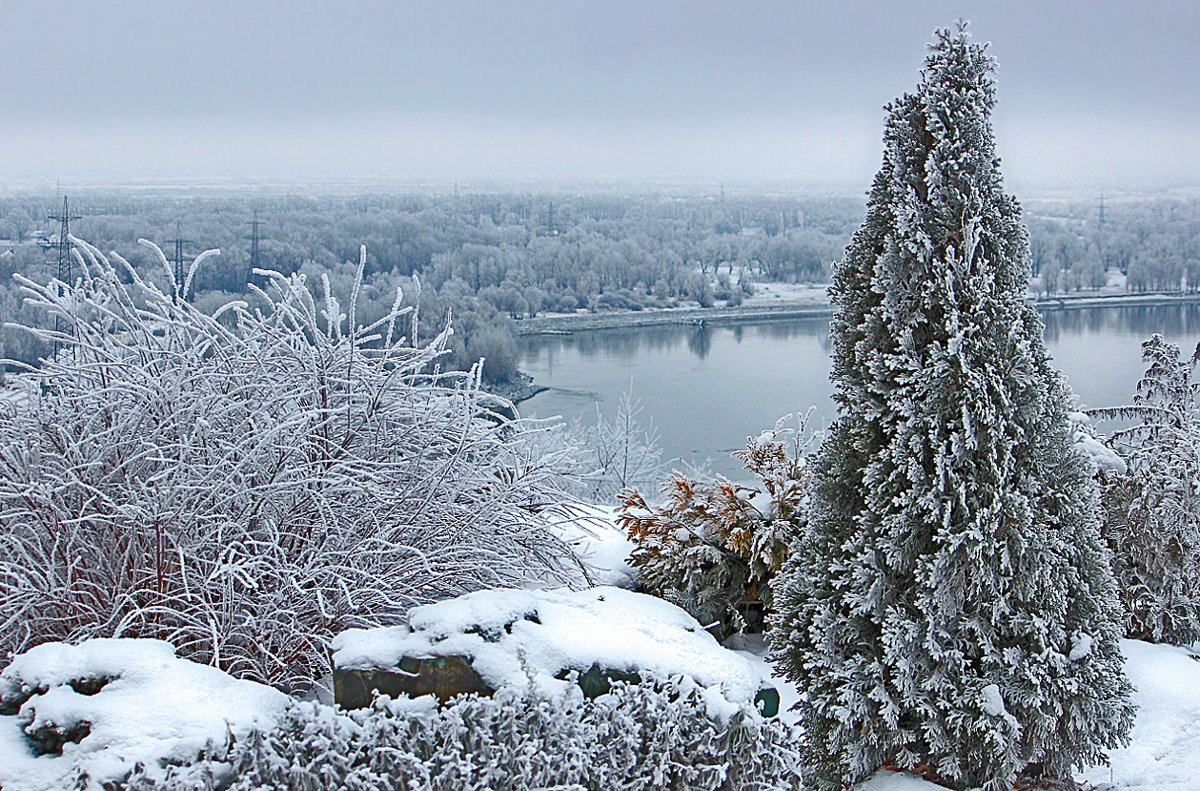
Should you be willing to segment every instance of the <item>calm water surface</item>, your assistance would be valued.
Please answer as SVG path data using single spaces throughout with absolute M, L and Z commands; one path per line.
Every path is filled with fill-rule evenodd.
M 557 416 L 594 422 L 598 410 L 611 417 L 623 392 L 631 392 L 643 407 L 642 420 L 653 423 L 667 456 L 698 464 L 710 458 L 712 470 L 737 479 L 746 475 L 728 453 L 743 446 L 746 438 L 772 426 L 778 417 L 816 407 L 810 427 L 823 428 L 835 417 L 829 374 L 828 320 L 799 320 L 723 327 L 670 326 L 599 331 L 560 336 L 531 336 L 522 339 L 522 368 L 550 390 L 520 404 L 523 416 Z M 1047 347 L 1086 406 L 1105 406 L 1127 403 L 1142 372 L 1141 342 L 1158 331 L 1190 353 L 1200 338 L 1200 306 L 1105 308 L 1044 313 Z

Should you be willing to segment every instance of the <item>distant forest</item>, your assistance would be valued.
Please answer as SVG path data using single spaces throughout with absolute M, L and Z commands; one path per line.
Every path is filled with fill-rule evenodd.
M 71 210 L 84 216 L 72 225 L 72 234 L 127 258 L 145 279 L 166 283 L 155 254 L 136 240 L 147 237 L 173 257 L 175 238 L 182 238 L 186 261 L 206 248 L 221 248 L 221 255 L 200 265 L 192 288 L 196 304 L 207 310 L 246 294 L 251 262 L 252 219 L 258 217 L 260 268 L 305 273 L 314 293 L 321 294 L 323 274 L 340 299 L 349 295 L 362 244 L 368 252 L 357 318 L 366 323 L 388 311 L 400 286 L 406 303 L 420 303 L 421 333 L 430 338 L 453 316 L 449 366 L 464 367 L 485 356 L 484 379 L 499 384 L 516 376 L 518 357 L 513 320 L 551 312 L 639 310 L 688 305 L 738 305 L 761 281 L 822 283 L 863 216 L 862 199 L 767 196 L 553 195 L 508 194 L 315 196 L 306 197 L 245 194 L 178 198 L 117 193 L 73 197 Z M 1106 201 L 1101 224 L 1099 201 L 1035 201 L 1026 203 L 1034 275 L 1041 293 L 1054 294 L 1104 286 L 1111 270 L 1125 273 L 1130 291 L 1195 289 L 1200 282 L 1200 201 L 1158 198 Z M 45 320 L 24 306 L 11 276 L 16 271 L 43 282 L 55 273 L 40 243 L 58 234 L 48 215 L 61 209 L 61 196 L 0 197 L 0 320 L 37 325 Z M 3 356 L 32 363 L 46 353 L 28 334 L 5 330 Z

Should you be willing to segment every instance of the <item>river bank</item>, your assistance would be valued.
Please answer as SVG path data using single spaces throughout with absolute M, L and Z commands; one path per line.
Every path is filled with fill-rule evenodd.
M 518 335 L 563 334 L 610 329 L 674 325 L 720 325 L 801 319 L 827 319 L 833 317 L 834 307 L 830 302 L 804 302 L 730 307 L 694 308 L 596 313 L 561 314 L 524 319 L 515 321 Z M 1115 294 L 1050 297 L 1030 300 L 1039 311 L 1067 310 L 1112 307 L 1154 307 L 1200 303 L 1200 293 L 1185 294 L 1153 293 L 1149 294 Z
M 547 386 L 535 384 L 533 377 L 526 373 L 518 371 L 516 381 L 484 385 L 482 389 L 489 394 L 505 399 L 515 405 L 549 389 Z
M 544 316 L 516 321 L 518 335 L 552 334 L 645 326 L 719 324 L 810 318 L 828 318 L 834 314 L 831 303 L 802 303 L 755 306 L 671 309 L 604 313 L 586 313 Z

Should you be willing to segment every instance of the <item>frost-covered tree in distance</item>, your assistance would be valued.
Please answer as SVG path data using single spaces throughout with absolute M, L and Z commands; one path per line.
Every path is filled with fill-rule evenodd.
M 1125 607 L 1125 628 L 1128 636 L 1152 641 L 1189 644 L 1200 640 L 1200 421 L 1196 400 L 1200 385 L 1191 379 L 1200 351 L 1200 345 L 1189 360 L 1180 360 L 1180 348 L 1157 334 L 1143 344 L 1143 359 L 1149 367 L 1137 386 L 1132 405 L 1089 411 L 1096 418 L 1135 421 L 1133 426 L 1114 432 L 1109 443 L 1125 454 L 1130 473 L 1104 476 L 1105 535 L 1114 553 L 1113 565 Z
M 778 666 L 808 694 L 799 705 L 806 731 L 808 778 L 820 788 L 840 788 L 887 764 L 919 771 L 953 787 L 1008 788 L 1017 777 L 1066 780 L 1072 766 L 1106 760 L 1104 750 L 1124 742 L 1133 716 L 1119 648 L 1120 611 L 1107 551 L 1099 536 L 1096 488 L 1086 461 L 1071 445 L 1065 384 L 1047 360 L 1039 317 L 1024 299 L 1028 278 L 1028 244 L 1015 199 L 1004 194 L 989 119 L 994 103 L 993 60 L 961 25 L 936 32 L 917 89 L 888 105 L 883 162 L 869 196 L 868 213 L 834 276 L 833 375 L 840 415 L 815 459 L 809 524 L 777 585 L 773 653 Z

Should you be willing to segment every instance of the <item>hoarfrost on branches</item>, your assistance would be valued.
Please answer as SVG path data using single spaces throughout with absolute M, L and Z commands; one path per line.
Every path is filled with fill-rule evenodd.
M 802 787 L 793 732 L 778 721 L 765 721 L 749 707 L 723 723 L 708 718 L 701 688 L 667 679 L 648 679 L 637 686 L 615 681 L 611 692 L 589 702 L 577 688 L 572 695 L 553 696 L 534 690 L 501 689 L 494 697 L 461 696 L 440 711 L 425 702 L 433 699 L 379 698 L 372 708 L 344 714 L 312 703 L 297 703 L 284 714 L 278 726 L 214 749 L 202 760 L 170 769 L 164 781 L 147 771 L 115 787 L 138 791 L 178 791 L 216 787 L 239 791 L 306 788 L 347 788 L 376 791 L 404 788 L 434 791 L 552 791 L 640 791 L 651 787 L 695 791 L 793 791 Z
M 1119 652 L 1119 601 L 1098 522 L 1094 468 L 1078 449 L 1067 416 L 1068 391 L 1048 359 L 1037 314 L 1026 302 L 1029 251 L 1018 204 L 1004 192 L 989 119 L 995 100 L 992 58 L 960 28 L 936 32 L 918 88 L 889 105 L 882 164 L 869 197 L 867 216 L 834 274 L 833 375 L 840 415 L 810 467 L 810 500 L 800 539 L 774 584 L 773 656 L 781 670 L 807 693 L 798 706 L 806 732 L 807 783 L 831 790 L 859 781 L 884 764 L 913 770 L 954 788 L 1008 789 L 1015 780 L 1063 783 L 1073 765 L 1104 761 L 1105 750 L 1124 743 L 1133 717 Z M 1070 661 L 1080 633 L 1091 635 L 1091 651 Z
M 305 686 L 326 668 L 325 638 L 347 628 L 394 624 L 409 607 L 486 587 L 577 583 L 582 573 L 569 550 L 530 514 L 558 499 L 554 457 L 532 449 L 533 427 L 493 416 L 479 395 L 479 371 L 440 373 L 438 361 L 450 327 L 424 346 L 415 344 L 416 315 L 397 306 L 369 327 L 356 327 L 354 295 L 345 309 L 331 293 L 315 301 L 301 277 L 263 271 L 253 304 L 235 300 L 208 316 L 178 297 L 187 288 L 167 272 L 170 294 L 145 281 L 121 258 L 75 239 L 82 276 L 77 282 L 39 284 L 18 276 L 30 302 L 63 321 L 64 331 L 24 328 L 60 350 L 23 379 L 24 394 L 0 420 L 0 650 L 16 653 L 42 641 L 102 636 L 154 637 L 169 641 L 185 655 L 244 677 L 288 687 Z
M 1113 551 L 1113 566 L 1121 587 L 1127 636 L 1158 642 L 1187 644 L 1200 640 L 1200 412 L 1195 401 L 1200 385 L 1193 380 L 1193 372 L 1200 355 L 1200 345 L 1190 359 L 1180 360 L 1180 348 L 1156 334 L 1143 344 L 1143 359 L 1148 367 L 1129 406 L 1093 410 L 1088 414 L 1100 419 L 1132 421 L 1132 425 L 1114 432 L 1108 444 L 1125 454 L 1128 468 L 1103 475 L 1106 537 Z

